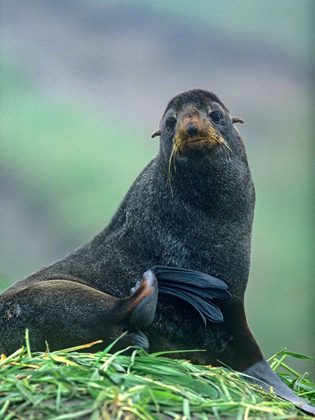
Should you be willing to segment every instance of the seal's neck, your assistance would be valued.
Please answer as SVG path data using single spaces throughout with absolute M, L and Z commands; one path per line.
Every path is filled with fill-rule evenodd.
M 163 179 L 160 177 L 164 190 L 157 201 L 162 207 L 159 211 L 166 231 L 171 231 L 174 237 L 182 243 L 182 249 L 188 249 L 186 258 L 184 253 L 175 250 L 173 259 L 162 261 L 164 265 L 174 265 L 206 272 L 226 282 L 233 296 L 243 299 L 248 278 L 250 262 L 251 238 L 255 201 L 254 187 L 246 159 L 236 160 L 234 156 L 233 159 L 215 160 L 203 164 L 186 161 L 178 162 L 176 169 L 171 168 L 170 177 L 171 188 L 167 181 L 167 172 L 164 167 Z M 161 168 L 156 168 L 158 173 L 162 173 Z M 167 255 L 172 253 L 168 248 Z M 161 256 L 166 253 L 161 250 Z M 195 254 L 195 258 L 190 257 Z
M 219 213 L 220 215 L 228 214 L 230 218 L 241 217 L 249 213 L 253 215 L 255 200 L 255 194 L 254 187 L 246 157 L 240 158 L 227 156 L 227 157 L 201 161 L 195 161 L 187 159 L 182 159 L 167 168 L 170 192 L 174 199 L 179 198 L 185 202 L 189 203 L 209 211 L 213 214 Z

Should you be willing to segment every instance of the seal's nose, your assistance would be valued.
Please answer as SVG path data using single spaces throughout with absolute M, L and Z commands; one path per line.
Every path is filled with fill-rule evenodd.
M 196 136 L 197 132 L 198 132 L 198 128 L 195 124 L 191 123 L 188 123 L 186 129 L 190 136 Z

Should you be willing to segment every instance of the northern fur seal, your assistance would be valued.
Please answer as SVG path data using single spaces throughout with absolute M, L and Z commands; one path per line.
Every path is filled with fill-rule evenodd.
M 2 333 L 0 351 L 9 352 L 22 343 L 25 327 L 30 327 L 32 349 L 39 349 L 44 346 L 44 340 L 54 341 L 54 348 L 63 347 L 65 334 L 73 340 L 73 345 L 97 339 L 114 339 L 122 330 L 130 328 L 133 334 L 145 329 L 151 351 L 205 349 L 205 352 L 180 354 L 196 363 L 217 365 L 223 363 L 237 370 L 245 372 L 273 386 L 286 398 L 297 403 L 302 403 L 282 382 L 269 367 L 247 324 L 244 308 L 244 294 L 249 274 L 252 226 L 255 202 L 255 192 L 242 139 L 234 124 L 243 121 L 237 117 L 231 117 L 228 110 L 216 95 L 208 91 L 196 89 L 176 95 L 169 103 L 162 117 L 159 128 L 152 136 L 160 136 L 160 151 L 135 181 L 107 227 L 88 243 L 61 260 L 16 283 L 1 295 L 0 323 Z M 201 322 L 199 314 L 188 305 L 180 305 L 176 299 L 172 301 L 159 299 L 157 304 L 155 274 L 163 278 L 163 266 L 170 278 L 179 268 L 201 272 L 226 284 L 231 297 L 220 304 L 223 319 L 217 314 L 216 322 Z M 126 299 L 135 282 L 145 272 L 143 283 Z M 146 342 L 142 333 L 130 338 L 136 343 Z M 56 328 L 55 318 L 60 319 L 62 328 Z M 302 408 L 311 412 L 312 408 L 304 404 Z M 155 266 L 162 267 L 155 272 Z M 168 284 L 164 277 L 164 286 Z

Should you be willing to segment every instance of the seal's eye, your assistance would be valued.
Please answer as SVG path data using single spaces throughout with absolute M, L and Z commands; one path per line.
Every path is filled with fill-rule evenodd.
M 222 116 L 221 112 L 217 111 L 215 111 L 210 114 L 210 117 L 214 123 L 219 123 L 221 121 L 222 117 Z
M 166 129 L 170 132 L 172 132 L 176 124 L 176 119 L 174 117 L 171 117 L 167 118 L 167 119 L 165 123 Z

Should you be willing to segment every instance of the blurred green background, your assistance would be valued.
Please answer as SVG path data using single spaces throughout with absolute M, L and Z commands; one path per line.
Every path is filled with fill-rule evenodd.
M 242 117 L 246 123 L 240 127 L 246 145 L 257 194 L 257 205 L 254 225 L 251 272 L 246 301 L 248 321 L 267 358 L 285 346 L 292 350 L 315 356 L 313 196 L 313 153 L 314 109 L 312 85 L 314 58 L 312 51 L 312 1 L 281 0 L 241 1 L 160 1 L 156 4 L 147 1 L 55 0 L 8 0 L 1 3 L 1 128 L 0 159 L 0 282 L 1 289 L 71 251 L 103 229 L 136 176 L 158 150 L 158 141 L 149 137 L 157 127 L 167 102 L 179 91 L 197 87 L 213 90 L 235 115 Z

